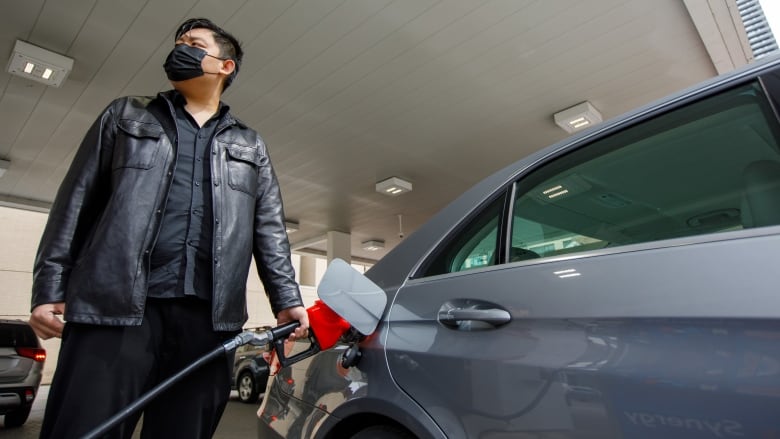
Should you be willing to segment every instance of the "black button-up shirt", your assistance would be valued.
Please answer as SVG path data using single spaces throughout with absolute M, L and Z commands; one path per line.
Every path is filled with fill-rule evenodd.
M 212 266 L 211 259 L 213 238 L 211 178 L 210 165 L 212 139 L 219 121 L 228 110 L 227 106 L 221 104 L 218 112 L 201 127 L 184 108 L 186 100 L 178 93 L 174 102 L 178 135 L 174 175 L 166 203 L 160 231 L 152 254 L 148 297 L 167 298 L 194 296 L 211 301 L 212 291 Z

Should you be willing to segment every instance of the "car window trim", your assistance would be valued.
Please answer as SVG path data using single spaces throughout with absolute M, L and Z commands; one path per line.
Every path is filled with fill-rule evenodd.
M 582 259 L 647 251 L 736 240 L 760 238 L 770 236 L 780 235 L 780 225 L 753 228 L 724 232 L 679 237 L 661 240 L 644 242 L 592 250 L 579 253 L 573 253 L 564 255 L 499 264 L 462 271 L 441 274 L 430 276 L 406 279 L 405 285 L 415 285 L 430 282 L 439 281 L 461 276 L 478 274 L 496 270 L 511 269 L 524 266 L 542 265 L 566 261 L 576 261 Z
M 769 108 L 764 110 L 768 113 L 766 117 L 773 116 L 780 123 L 780 68 L 776 68 L 761 75 L 759 75 L 757 79 L 760 86 L 763 91 L 768 102 Z M 780 131 L 776 127 L 772 126 L 772 133 L 778 141 L 780 145 Z

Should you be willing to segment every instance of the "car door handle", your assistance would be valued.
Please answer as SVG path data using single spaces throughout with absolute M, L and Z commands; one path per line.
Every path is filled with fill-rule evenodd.
M 486 309 L 464 308 L 450 308 L 440 310 L 438 317 L 439 321 L 446 326 L 461 329 L 466 329 L 464 324 L 476 322 L 489 325 L 494 328 L 507 323 L 511 321 L 511 314 L 506 310 L 494 308 Z M 485 327 L 477 328 L 469 325 L 468 329 L 489 329 Z

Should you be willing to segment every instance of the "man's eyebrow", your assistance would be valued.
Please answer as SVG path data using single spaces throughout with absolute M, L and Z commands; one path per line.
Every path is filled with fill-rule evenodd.
M 202 37 L 189 35 L 189 32 L 186 32 L 179 36 L 180 37 L 176 40 L 180 40 L 187 39 L 191 41 L 196 41 L 206 43 L 207 41 Z

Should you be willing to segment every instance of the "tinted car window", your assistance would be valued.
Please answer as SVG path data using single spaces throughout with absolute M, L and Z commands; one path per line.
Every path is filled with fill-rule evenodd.
M 16 324 L 9 324 L 7 325 L 0 325 L 0 347 L 37 347 L 38 343 L 37 339 L 32 329 L 26 325 Z
M 504 197 L 499 197 L 482 210 L 456 234 L 450 240 L 432 259 L 423 272 L 426 276 L 455 272 L 495 265 L 499 259 L 499 237 L 502 214 L 505 201 Z
M 545 257 L 642 242 L 780 224 L 780 158 L 777 136 L 780 128 L 759 85 L 755 83 L 732 90 L 656 118 L 596 142 L 558 159 L 539 169 L 518 183 L 513 210 L 509 261 L 538 256 Z

